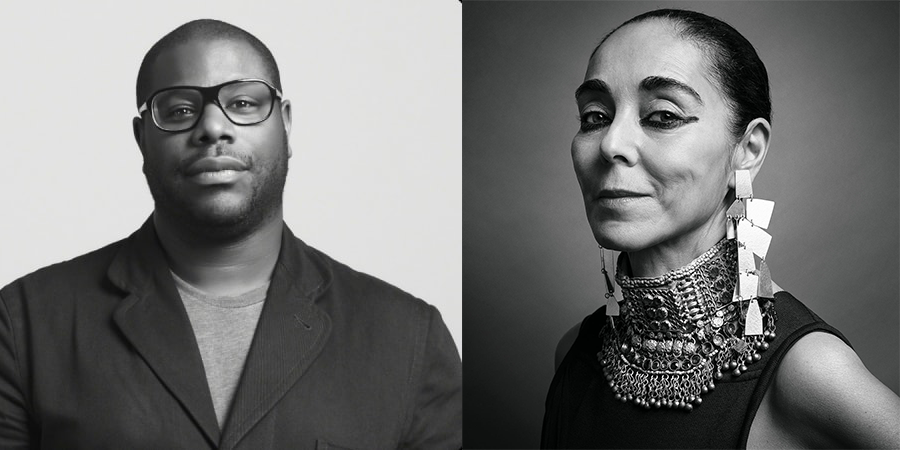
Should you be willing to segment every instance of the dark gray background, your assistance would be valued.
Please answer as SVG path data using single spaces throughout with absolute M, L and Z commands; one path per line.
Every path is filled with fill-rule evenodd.
M 898 92 L 898 4 L 894 2 L 755 2 L 463 2 L 463 268 L 464 336 L 466 341 L 464 422 L 466 447 L 537 447 L 546 392 L 552 378 L 554 349 L 562 334 L 600 306 L 599 252 L 588 227 L 569 151 L 577 126 L 574 90 L 582 81 L 589 54 L 605 33 L 636 14 L 664 6 L 696 10 L 726 20 L 753 43 L 769 72 L 774 110 L 773 137 L 766 163 L 754 184 L 754 196 L 777 202 L 769 231 L 774 237 L 767 259 L 775 281 L 846 335 L 869 370 L 894 391 L 898 392 L 898 303 L 900 178 Z

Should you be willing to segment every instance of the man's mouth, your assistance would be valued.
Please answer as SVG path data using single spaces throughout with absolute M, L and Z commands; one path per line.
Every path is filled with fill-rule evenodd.
M 224 156 L 206 157 L 198 160 L 189 165 L 184 172 L 187 177 L 198 184 L 210 185 L 215 184 L 227 184 L 235 182 L 244 175 L 248 168 L 246 164 L 236 158 Z
M 188 176 L 193 176 L 205 173 L 228 172 L 237 172 L 244 171 L 248 169 L 247 165 L 235 158 L 227 156 L 218 156 L 216 157 L 204 157 L 192 163 L 185 169 L 184 173 Z

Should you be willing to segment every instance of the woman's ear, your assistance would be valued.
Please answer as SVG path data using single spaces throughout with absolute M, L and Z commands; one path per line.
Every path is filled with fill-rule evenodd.
M 762 118 L 756 118 L 747 125 L 743 136 L 736 146 L 732 161 L 732 166 L 733 170 L 749 170 L 751 174 L 751 179 L 754 179 L 761 167 L 765 158 L 769 146 L 771 131 L 771 126 L 767 120 Z

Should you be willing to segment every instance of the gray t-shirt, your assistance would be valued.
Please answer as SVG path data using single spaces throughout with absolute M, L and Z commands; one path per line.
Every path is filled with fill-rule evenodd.
M 198 344 L 220 430 L 224 426 L 236 388 L 238 384 L 264 302 L 269 283 L 234 297 L 219 297 L 210 295 L 189 284 L 173 273 L 176 286 L 184 304 Z

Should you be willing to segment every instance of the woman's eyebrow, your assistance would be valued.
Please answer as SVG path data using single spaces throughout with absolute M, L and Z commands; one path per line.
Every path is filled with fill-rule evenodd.
M 588 91 L 593 91 L 599 93 L 605 94 L 609 94 L 610 92 L 609 86 L 603 81 L 598 79 L 590 79 L 585 81 L 576 89 L 575 94 L 576 99 L 584 93 Z
M 640 89 L 644 91 L 651 91 L 663 89 L 672 89 L 680 91 L 693 97 L 702 105 L 703 101 L 698 92 L 686 84 L 680 81 L 671 78 L 658 76 L 651 76 L 642 80 L 640 84 Z M 601 80 L 597 79 L 590 79 L 585 81 L 576 89 L 575 94 L 576 99 L 586 92 L 592 92 L 604 94 L 608 94 L 611 92 L 608 84 Z
M 663 89 L 672 89 L 680 91 L 694 97 L 702 106 L 703 102 L 698 92 L 686 84 L 677 80 L 671 78 L 656 76 L 651 76 L 642 80 L 640 84 L 640 89 L 644 91 L 653 91 Z

